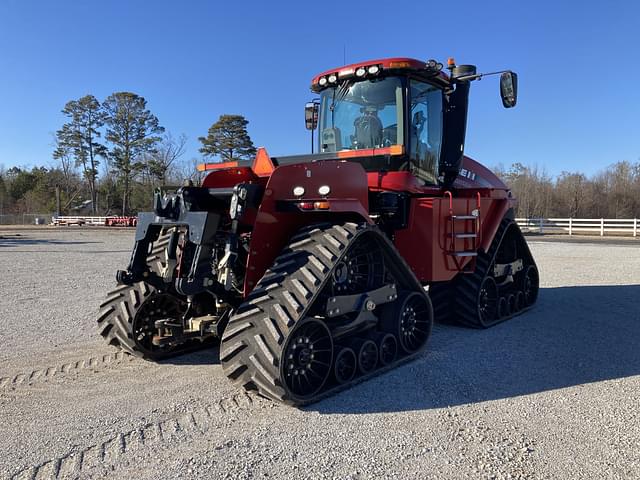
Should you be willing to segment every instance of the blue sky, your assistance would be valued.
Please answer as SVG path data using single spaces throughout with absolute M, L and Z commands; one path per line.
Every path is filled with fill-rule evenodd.
M 308 88 L 313 74 L 342 64 L 345 46 L 347 63 L 386 56 L 407 56 L 422 59 L 455 57 L 458 63 L 475 63 L 481 72 L 509 68 L 519 73 L 519 105 L 513 110 L 502 109 L 495 77 L 473 83 L 467 138 L 466 153 L 490 166 L 518 162 L 546 169 L 550 174 L 577 170 L 592 174 L 619 160 L 640 160 L 640 3 L 632 1 L 440 2 L 411 1 L 324 2 L 180 1 L 57 1 L 3 0 L 0 4 L 0 166 L 52 165 L 52 134 L 65 121 L 60 111 L 67 101 L 91 93 L 101 100 L 114 91 L 130 90 L 144 96 L 164 127 L 176 136 L 184 132 L 189 138 L 187 157 L 199 157 L 197 140 L 223 112 L 246 115 L 254 144 L 266 147 L 273 156 L 309 152 L 309 137 L 303 122 L 303 104 L 313 97 Z

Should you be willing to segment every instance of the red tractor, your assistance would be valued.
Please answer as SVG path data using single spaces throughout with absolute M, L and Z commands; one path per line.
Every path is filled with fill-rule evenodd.
M 313 79 L 311 88 L 320 98 L 304 108 L 308 129 L 317 130 L 318 154 L 272 158 L 261 148 L 254 161 L 205 164 L 198 167 L 209 172 L 201 186 L 187 186 L 154 198 L 154 212 L 139 213 L 133 253 L 128 268 L 117 272 L 118 286 L 102 305 L 98 321 L 100 333 L 109 343 L 137 356 L 155 361 L 218 342 L 221 367 L 234 383 L 268 398 L 293 405 L 306 404 L 414 358 L 425 348 L 434 321 L 449 321 L 483 329 L 527 310 L 537 301 L 539 272 L 513 216 L 514 199 L 508 187 L 486 168 L 463 154 L 470 82 L 481 77 L 474 66 L 449 64 L 447 73 L 440 62 L 393 58 L 360 63 L 326 71 Z M 502 102 L 508 109 L 516 104 L 517 77 L 512 71 L 499 72 Z

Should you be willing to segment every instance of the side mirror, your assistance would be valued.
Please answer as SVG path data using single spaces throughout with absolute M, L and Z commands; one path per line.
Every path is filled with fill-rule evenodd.
M 500 81 L 500 92 L 503 105 L 506 108 L 510 108 L 515 106 L 517 101 L 517 73 L 509 71 L 501 74 Z
M 318 118 L 319 104 L 314 102 L 310 102 L 305 104 L 305 126 L 307 130 L 314 130 L 317 128 Z

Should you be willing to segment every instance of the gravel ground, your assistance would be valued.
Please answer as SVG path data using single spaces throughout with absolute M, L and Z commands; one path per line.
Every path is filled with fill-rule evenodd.
M 280 406 L 235 390 L 223 377 L 214 349 L 157 365 L 118 354 L 95 337 L 94 320 L 99 302 L 112 286 L 114 269 L 126 266 L 133 238 L 131 231 L 62 230 L 0 230 L 0 293 L 0 477 L 5 478 L 340 478 L 640 478 L 640 415 L 637 408 L 640 391 L 640 248 L 636 242 L 579 242 L 530 238 L 530 244 L 540 268 L 542 288 L 537 306 L 526 314 L 484 332 L 437 325 L 425 354 L 415 361 L 302 410 Z

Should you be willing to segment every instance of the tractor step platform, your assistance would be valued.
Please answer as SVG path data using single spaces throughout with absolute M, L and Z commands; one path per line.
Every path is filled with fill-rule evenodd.
M 450 238 L 452 236 L 455 238 L 461 238 L 459 239 L 468 238 L 477 238 L 477 233 L 456 233 L 452 234 L 449 234 Z
M 461 257 L 475 257 L 478 255 L 476 251 L 457 251 L 459 252 L 455 252 L 451 253 L 452 256 Z

